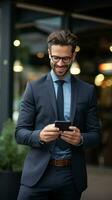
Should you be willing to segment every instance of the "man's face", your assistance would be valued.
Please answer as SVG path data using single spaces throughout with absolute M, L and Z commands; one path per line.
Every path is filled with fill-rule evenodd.
M 58 45 L 52 45 L 51 49 L 48 50 L 51 66 L 55 73 L 59 78 L 63 78 L 67 73 L 68 72 L 71 65 L 75 57 L 75 53 L 72 53 L 72 47 L 69 45 L 64 46 Z

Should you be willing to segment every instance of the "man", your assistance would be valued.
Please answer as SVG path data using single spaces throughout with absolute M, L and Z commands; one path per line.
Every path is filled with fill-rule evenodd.
M 27 85 L 21 105 L 20 113 L 16 129 L 16 141 L 18 143 L 30 146 L 30 151 L 25 160 L 21 181 L 21 185 L 18 197 L 18 200 L 46 200 L 50 199 L 65 200 L 79 200 L 83 191 L 86 189 L 87 185 L 86 166 L 84 154 L 85 148 L 99 144 L 99 121 L 97 115 L 97 107 L 94 86 L 78 79 L 70 74 L 69 70 L 71 65 L 75 58 L 76 54 L 77 37 L 69 31 L 62 30 L 50 34 L 48 37 L 48 53 L 51 65 L 51 71 L 39 80 L 30 82 Z M 61 130 L 57 127 L 55 127 L 55 120 L 71 121 L 71 126 L 69 126 L 68 130 Z M 58 98 L 58 91 L 59 83 L 57 82 L 63 82 L 61 85 L 63 89 L 63 97 L 61 92 Z M 61 101 L 64 96 L 64 107 L 61 111 L 63 105 Z M 57 102 L 61 95 L 60 104 L 60 108 Z M 58 116 L 63 113 L 63 117 Z

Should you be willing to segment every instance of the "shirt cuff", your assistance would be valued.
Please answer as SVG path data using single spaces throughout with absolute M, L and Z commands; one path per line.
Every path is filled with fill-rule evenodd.
M 47 143 L 41 140 L 39 140 L 39 143 L 43 145 Z

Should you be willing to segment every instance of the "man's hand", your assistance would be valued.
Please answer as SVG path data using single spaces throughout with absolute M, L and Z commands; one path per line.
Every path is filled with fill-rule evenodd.
M 77 145 L 81 143 L 82 139 L 82 137 L 80 131 L 77 127 L 71 126 L 69 127 L 70 131 L 66 131 L 62 132 L 60 138 L 69 143 L 73 145 Z
M 57 139 L 59 137 L 60 133 L 59 128 L 57 128 L 56 129 L 55 124 L 51 124 L 46 126 L 45 126 L 40 133 L 40 141 L 46 142 L 46 143 Z

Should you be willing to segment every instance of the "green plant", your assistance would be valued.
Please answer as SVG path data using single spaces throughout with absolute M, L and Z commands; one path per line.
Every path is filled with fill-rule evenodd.
M 21 171 L 22 169 L 24 159 L 26 154 L 28 150 L 25 146 L 17 144 L 15 138 L 15 126 L 14 122 L 10 119 L 9 119 L 4 123 L 3 128 L 0 135 L 0 170 L 9 171 Z

